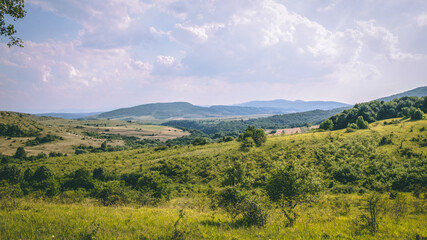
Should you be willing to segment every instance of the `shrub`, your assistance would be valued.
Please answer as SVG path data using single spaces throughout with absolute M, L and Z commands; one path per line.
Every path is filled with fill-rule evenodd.
M 70 175 L 69 179 L 64 182 L 64 188 L 69 189 L 74 189 L 83 188 L 87 190 L 93 189 L 94 185 L 93 180 L 89 171 L 85 169 L 81 168 L 80 168 Z
M 413 110 L 410 115 L 411 120 L 419 120 L 423 119 L 423 112 L 419 109 L 417 108 Z
M 15 158 L 20 159 L 25 159 L 26 157 L 26 153 L 23 147 L 18 147 L 14 155 Z
M 152 171 L 150 172 L 142 175 L 138 180 L 137 184 L 137 188 L 143 192 L 150 192 L 154 198 L 158 200 L 158 201 L 165 200 L 169 200 L 171 190 L 169 186 L 170 180 L 165 176 L 160 174 L 156 171 Z
M 275 172 L 271 176 L 268 180 L 265 188 L 270 199 L 278 204 L 288 221 L 287 226 L 293 226 L 295 223 L 298 215 L 295 211 L 295 207 L 300 203 L 308 201 L 320 191 L 321 185 L 316 173 L 311 169 L 292 162 L 285 165 L 279 166 Z

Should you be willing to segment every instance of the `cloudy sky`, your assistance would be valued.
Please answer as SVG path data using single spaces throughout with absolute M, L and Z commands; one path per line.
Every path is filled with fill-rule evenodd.
M 72 111 L 96 111 L 156 102 L 187 101 L 197 105 L 233 104 L 253 100 L 287 99 L 292 100 L 329 100 L 353 103 L 366 101 L 427 85 L 427 1 L 423 0 L 307 0 L 301 1 L 285 0 L 96 0 L 25 0 L 27 16 L 15 23 L 19 35 L 24 41 L 24 48 L 7 48 L 7 38 L 0 38 L 0 110 L 9 110 L 29 112 Z

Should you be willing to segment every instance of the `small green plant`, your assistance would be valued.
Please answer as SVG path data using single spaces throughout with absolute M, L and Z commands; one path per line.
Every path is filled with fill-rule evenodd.
M 362 210 L 366 212 L 362 214 L 359 219 L 358 226 L 356 233 L 360 234 L 365 230 L 369 231 L 372 235 L 378 231 L 379 227 L 379 219 L 382 209 L 383 200 L 380 194 L 379 194 L 375 192 L 370 194 L 369 194 L 365 200 L 365 204 L 362 206 Z
M 174 230 L 171 239 L 174 240 L 181 240 L 186 239 L 185 237 L 186 231 L 178 228 L 180 223 L 184 218 L 185 214 L 184 209 L 180 209 L 182 210 L 179 210 L 179 216 L 177 220 L 174 224 Z

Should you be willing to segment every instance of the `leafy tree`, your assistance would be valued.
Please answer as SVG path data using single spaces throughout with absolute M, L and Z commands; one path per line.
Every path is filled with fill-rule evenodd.
M 326 120 L 320 124 L 320 129 L 329 130 L 333 130 L 334 125 L 333 124 L 332 120 L 328 119 Z
M 16 166 L 7 166 L 7 165 L 0 169 L 0 180 L 3 179 L 13 183 L 17 183 L 20 181 L 21 177 L 21 170 Z
M 93 189 L 94 187 L 93 178 L 92 180 L 91 174 L 89 171 L 83 168 L 81 168 L 77 170 L 72 174 L 71 173 L 71 178 L 64 183 L 64 187 L 66 188 L 73 189 L 84 188 L 87 190 Z
M 249 151 L 249 149 L 255 145 L 255 143 L 253 139 L 253 138 L 248 137 L 241 140 L 241 144 L 240 149 L 243 151 Z
M 244 183 L 246 179 L 246 167 L 243 163 L 235 161 L 234 164 L 226 169 L 224 175 L 224 179 L 222 182 L 223 186 L 235 186 L 235 185 Z
M 39 166 L 41 167 L 37 168 L 33 176 L 33 180 L 38 181 L 42 181 L 50 178 L 54 176 L 53 172 L 48 168 L 45 166 Z
M 289 222 L 286 226 L 293 226 L 295 223 L 298 215 L 295 210 L 295 207 L 300 203 L 311 200 L 311 197 L 317 194 L 320 190 L 320 182 L 313 170 L 298 164 L 292 163 L 286 164 L 288 165 L 281 166 L 274 172 L 268 180 L 265 189 L 270 199 L 278 204 L 286 218 Z
M 148 192 L 152 194 L 152 197 L 156 198 L 158 200 L 166 199 L 167 200 L 170 196 L 171 190 L 169 186 L 170 180 L 165 176 L 160 174 L 156 171 L 151 171 L 143 175 L 138 179 L 137 186 L 142 192 Z
M 366 120 L 365 122 L 363 116 L 359 116 L 356 121 L 356 124 L 359 129 L 367 129 L 368 127 L 368 123 Z
M 412 121 L 413 120 L 421 120 L 423 117 L 423 113 L 420 109 L 416 108 L 415 110 L 414 108 L 414 112 L 413 110 L 410 115 Z
M 194 145 L 198 146 L 205 145 L 209 143 L 208 139 L 203 137 L 198 137 L 194 139 L 193 144 Z
M 26 157 L 26 153 L 24 149 L 24 147 L 18 147 L 15 153 L 14 157 L 20 159 L 25 159 Z
M 23 47 L 23 41 L 19 38 L 17 38 L 13 35 L 17 32 L 12 24 L 7 25 L 4 19 L 5 15 L 8 15 L 15 21 L 22 18 L 26 15 L 26 13 L 24 9 L 24 0 L 1 0 L 0 3 L 0 35 L 2 35 L 10 39 L 9 40 L 8 46 L 10 47 L 14 45 L 21 47 Z
M 264 129 L 256 129 L 254 132 L 252 137 L 254 141 L 256 146 L 261 146 L 265 143 L 267 139 Z
M 254 145 L 258 146 L 258 147 L 263 145 L 266 141 L 266 135 L 264 130 L 262 129 L 256 129 L 255 126 L 254 126 L 250 125 L 243 134 L 240 134 L 237 140 L 238 141 L 242 142 L 241 149 L 244 151 L 246 151 Z

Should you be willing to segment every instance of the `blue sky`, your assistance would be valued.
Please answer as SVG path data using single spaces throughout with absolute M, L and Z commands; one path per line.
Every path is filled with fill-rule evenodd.
M 427 0 L 361 0 L 357 1 L 335 0 L 316 1 L 312 0 L 297 1 L 285 0 L 198 0 L 185 1 L 165 0 L 142 1 L 138 0 L 119 1 L 115 0 L 25 0 L 27 16 L 15 23 L 19 35 L 24 41 L 24 48 L 7 48 L 7 38 L 0 38 L 0 110 L 9 110 L 29 112 L 48 112 L 99 111 L 154 102 L 187 101 L 197 105 L 233 104 L 254 100 L 286 99 L 291 100 L 328 100 L 354 103 L 366 101 L 427 85 Z

